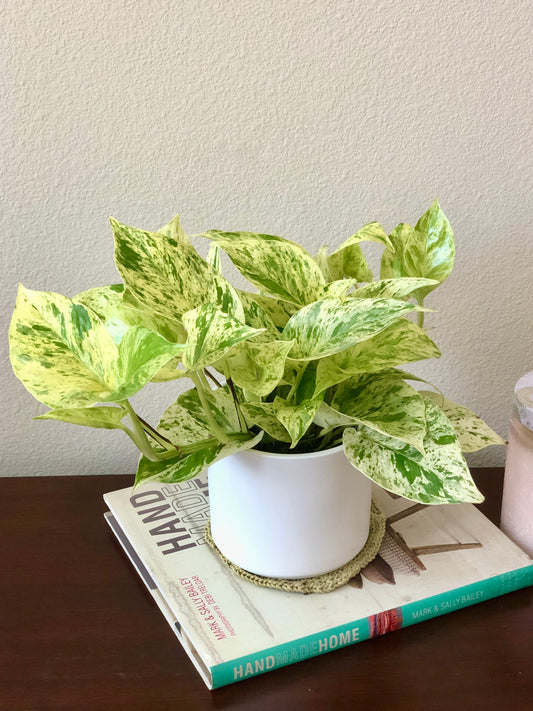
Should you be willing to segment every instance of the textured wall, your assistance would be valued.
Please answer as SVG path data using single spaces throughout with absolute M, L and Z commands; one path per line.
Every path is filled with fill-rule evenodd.
M 108 214 L 140 227 L 156 228 L 178 211 L 188 232 L 217 227 L 265 231 L 301 241 L 313 253 L 324 242 L 338 243 L 367 221 L 377 219 L 390 231 L 399 221 L 414 222 L 437 195 L 454 228 L 457 248 L 456 271 L 427 302 L 439 311 L 428 318 L 444 357 L 416 369 L 455 399 L 474 408 L 505 436 L 513 382 L 532 368 L 533 192 L 531 141 L 532 10 L 530 0 L 376 0 L 372 2 L 332 0 L 205 0 L 147 3 L 130 0 L 95 0 L 77 5 L 65 0 L 7 0 L 1 11 L 3 52 L 1 80 L 3 207 L 0 214 L 3 263 L 0 353 L 4 372 L 0 454 L 2 475 L 134 472 L 136 453 L 122 435 L 49 422 L 31 422 L 31 417 L 44 410 L 13 377 L 8 364 L 6 332 L 19 280 L 31 288 L 72 294 L 87 288 L 116 281 Z M 155 386 L 136 400 L 140 410 L 154 420 L 173 396 L 165 386 Z M 474 463 L 502 463 L 504 448 L 492 448 L 472 459 Z

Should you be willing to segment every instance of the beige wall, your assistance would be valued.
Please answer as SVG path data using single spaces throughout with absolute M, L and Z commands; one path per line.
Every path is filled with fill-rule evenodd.
M 140 227 L 155 228 L 179 211 L 188 232 L 217 228 L 260 230 L 296 239 L 315 252 L 323 242 L 339 243 L 363 223 L 376 218 L 389 230 L 399 221 L 413 222 L 437 196 L 455 229 L 457 249 L 456 271 L 427 302 L 439 312 L 428 317 L 444 357 L 417 370 L 443 389 L 449 397 L 474 408 L 505 436 L 513 382 L 533 365 L 532 291 L 533 277 L 533 209 L 531 84 L 533 12 L 530 1 L 428 0 L 284 0 L 162 0 L 156 2 L 101 0 L 78 4 L 61 0 L 7 0 L 2 9 L 2 209 L 0 215 L 3 265 L 0 349 L 4 374 L 0 453 L 2 475 L 134 472 L 136 454 L 124 436 L 49 422 L 31 422 L 31 417 L 44 410 L 13 377 L 8 364 L 6 333 L 18 281 L 31 288 L 72 294 L 89 287 L 116 281 L 108 214 Z M 139 409 L 154 420 L 172 397 L 163 385 L 138 398 Z M 503 448 L 493 448 L 473 458 L 473 463 L 502 463 Z

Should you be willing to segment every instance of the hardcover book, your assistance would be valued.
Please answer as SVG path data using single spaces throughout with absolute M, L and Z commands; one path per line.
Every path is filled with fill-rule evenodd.
M 425 506 L 394 497 L 379 488 L 373 494 L 387 518 L 386 532 L 377 557 L 353 579 L 333 592 L 306 595 L 260 587 L 233 573 L 207 544 L 204 533 L 209 516 L 207 474 L 179 484 L 151 484 L 135 491 L 130 488 L 108 493 L 104 497 L 109 510 L 105 517 L 207 686 L 216 688 L 426 620 L 533 584 L 533 561 L 471 504 Z

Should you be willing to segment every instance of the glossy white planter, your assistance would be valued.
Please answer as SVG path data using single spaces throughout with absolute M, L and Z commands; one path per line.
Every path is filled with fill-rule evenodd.
M 250 450 L 234 454 L 212 465 L 208 471 L 212 537 L 220 551 L 237 566 L 256 574 L 270 577 L 291 578 L 310 577 L 332 571 L 351 560 L 364 546 L 369 532 L 371 497 L 371 482 L 350 464 L 340 447 L 316 453 L 280 455 Z

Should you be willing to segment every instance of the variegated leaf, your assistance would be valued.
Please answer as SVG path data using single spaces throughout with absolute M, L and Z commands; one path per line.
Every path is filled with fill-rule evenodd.
M 34 418 L 32 419 L 47 420 L 57 420 L 72 424 L 87 426 L 95 428 L 128 430 L 122 422 L 127 413 L 123 408 L 106 406 L 95 406 L 97 407 L 79 408 L 65 408 L 55 409 Z
M 353 278 L 358 282 L 372 282 L 373 275 L 359 244 L 351 244 L 338 251 L 328 257 L 328 266 L 332 280 L 339 280 L 343 278 Z
M 296 340 L 289 357 L 296 360 L 311 360 L 328 356 L 346 349 L 381 332 L 405 314 L 417 309 L 415 306 L 404 301 L 389 299 L 348 299 L 344 301 L 332 298 L 318 301 L 299 310 L 288 322 L 283 331 L 282 337 L 287 340 Z
M 226 363 L 231 377 L 234 383 L 245 390 L 256 395 L 264 397 L 270 393 L 278 384 L 282 378 L 284 373 L 287 355 L 293 345 L 293 341 L 282 341 L 276 340 L 265 343 L 257 343 L 253 342 L 245 343 L 227 358 Z
M 268 316 L 274 324 L 276 328 L 283 329 L 289 319 L 298 309 L 298 307 L 289 302 L 259 294 L 247 292 L 239 292 L 239 296 L 244 297 L 243 300 L 249 299 L 256 302 Z
M 183 314 L 182 321 L 188 333 L 188 342 L 191 346 L 183 354 L 182 359 L 184 367 L 189 371 L 201 369 L 219 360 L 228 354 L 238 344 L 259 334 L 261 330 L 251 328 L 210 304 L 205 304 Z
M 320 269 L 326 283 L 329 283 L 335 280 L 335 278 L 332 273 L 328 261 L 328 248 L 324 244 L 319 250 L 317 254 L 314 258 L 316 263 Z M 342 278 L 342 275 L 339 277 Z
M 236 291 L 227 280 L 199 255 L 180 231 L 170 230 L 154 233 L 130 227 L 111 219 L 115 240 L 115 261 L 125 283 L 137 301 L 148 310 L 172 319 L 202 304 L 211 303 L 241 321 L 244 317 L 243 310 Z
M 439 282 L 433 279 L 401 277 L 403 278 L 381 280 L 364 285 L 350 295 L 356 298 L 387 298 L 402 299 L 409 296 L 418 289 L 429 286 L 436 286 Z
M 440 351 L 431 339 L 427 335 L 425 331 L 409 320 L 402 318 L 378 334 L 346 350 L 323 359 L 318 362 L 315 394 L 322 391 L 345 380 L 353 374 L 369 372 L 378 372 L 397 365 L 434 357 L 440 357 Z
M 166 410 L 162 417 L 160 425 L 171 440 L 180 443 L 179 437 L 182 436 L 178 430 L 184 426 L 176 422 L 176 415 L 178 406 L 187 412 L 189 417 L 194 418 L 202 432 L 194 442 L 205 437 L 205 431 L 210 432 L 209 423 L 204 409 L 201 403 L 197 390 L 193 388 L 179 395 L 175 404 Z M 213 390 L 205 390 L 204 394 L 214 418 L 223 431 L 227 433 L 237 433 L 240 429 L 240 424 L 234 400 L 227 385 Z
M 385 489 L 408 499 L 425 504 L 436 504 L 469 502 L 478 503 L 482 501 L 483 497 L 474 484 L 463 456 L 452 425 L 436 405 L 426 399 L 426 411 L 427 433 L 424 442 L 425 456 L 412 456 L 412 448 L 364 427 L 357 430 L 350 428 L 343 431 L 344 452 L 353 465 L 366 476 Z
M 141 455 L 139 462 L 135 482 L 135 486 L 155 481 L 166 483 L 176 483 L 190 479 L 199 474 L 217 461 L 237 452 L 254 448 L 260 441 L 264 433 L 262 432 L 252 438 L 242 435 L 225 445 L 213 441 L 213 445 L 205 447 L 191 454 L 162 461 L 154 462 Z
M 89 307 L 102 320 L 116 343 L 119 344 L 123 336 L 131 326 L 141 326 L 158 333 L 169 342 L 184 342 L 186 337 L 185 330 L 178 320 L 170 320 L 156 314 L 144 311 L 139 303 L 132 299 L 130 304 L 124 300 L 125 294 L 125 288 L 123 284 L 108 286 L 98 287 L 84 291 L 76 295 L 72 300 Z
M 190 242 L 181 224 L 179 215 L 176 215 L 170 222 L 157 230 L 157 232 L 164 235 L 175 242 L 179 249 L 183 246 L 187 246 Z
M 423 444 L 426 433 L 425 404 L 423 399 L 418 392 L 394 374 L 380 374 L 370 375 L 366 374 L 352 377 L 339 385 L 331 402 L 331 407 L 341 413 L 354 418 L 357 423 L 406 443 L 423 453 Z
M 437 200 L 435 200 L 431 207 L 419 220 L 415 228 L 403 223 L 397 226 L 390 236 L 392 248 L 387 248 L 383 254 L 382 258 L 380 275 L 382 279 L 402 277 L 422 277 L 436 280 L 439 284 L 425 286 L 417 291 L 417 296 L 421 299 L 447 278 L 452 271 L 455 251 L 452 229 Z
M 168 382 L 182 378 L 187 376 L 187 372 L 181 369 L 179 366 L 181 362 L 181 357 L 176 357 L 167 362 L 151 379 L 151 382 L 157 383 Z
M 254 403 L 246 402 L 241 405 L 246 421 L 249 426 L 257 426 L 275 440 L 281 442 L 291 443 L 291 436 L 285 427 L 281 423 L 276 414 L 277 410 L 272 403 Z
M 291 441 L 291 448 L 294 448 L 307 431 L 313 422 L 315 416 L 322 402 L 321 398 L 314 400 L 308 400 L 298 404 L 294 404 L 276 396 L 272 405 L 277 418 L 290 435 Z
M 356 245 L 364 241 L 370 241 L 379 243 L 384 245 L 390 249 L 392 246 L 389 238 L 380 223 L 376 222 L 366 223 L 357 233 L 350 237 L 335 250 L 333 254 L 340 252 L 351 246 Z
M 314 423 L 322 428 L 321 436 L 325 434 L 336 427 L 342 427 L 351 426 L 358 424 L 357 419 L 338 411 L 323 401 L 315 414 Z
M 421 394 L 428 398 L 440 407 L 454 428 L 456 434 L 460 445 L 463 452 L 474 452 L 491 445 L 505 445 L 505 441 L 484 422 L 480 417 L 470 410 L 449 400 L 441 395 L 430 391 L 421 391 Z
M 356 279 L 340 279 L 342 280 L 333 281 L 327 284 L 323 289 L 319 297 L 320 299 L 327 298 L 339 298 L 343 301 L 347 296 L 348 292 L 356 285 L 357 281 Z M 355 294 L 350 294 L 350 296 L 355 295 Z
M 218 272 L 222 273 L 220 250 L 220 248 L 214 243 L 210 245 L 206 261 Z
M 276 236 L 246 232 L 224 232 L 212 230 L 204 234 L 226 252 L 239 271 L 252 283 L 261 289 L 286 301 L 302 306 L 315 300 L 319 291 L 325 284 L 320 268 L 306 250 L 298 244 Z
M 26 290 L 21 284 L 10 329 L 10 354 L 14 372 L 33 396 L 51 408 L 90 406 L 99 402 L 118 401 L 129 397 L 142 388 L 163 365 L 184 349 L 183 345 L 169 343 L 159 335 L 141 327 L 132 327 L 124 334 L 118 347 L 99 318 L 87 307 L 59 294 Z
M 279 331 L 271 318 L 262 306 L 255 300 L 255 296 L 243 291 L 238 292 L 244 311 L 244 320 L 247 325 L 253 328 L 260 329 L 264 329 L 264 332 L 254 337 L 254 342 L 269 342 L 279 337 Z M 271 298 L 269 301 L 273 301 Z

